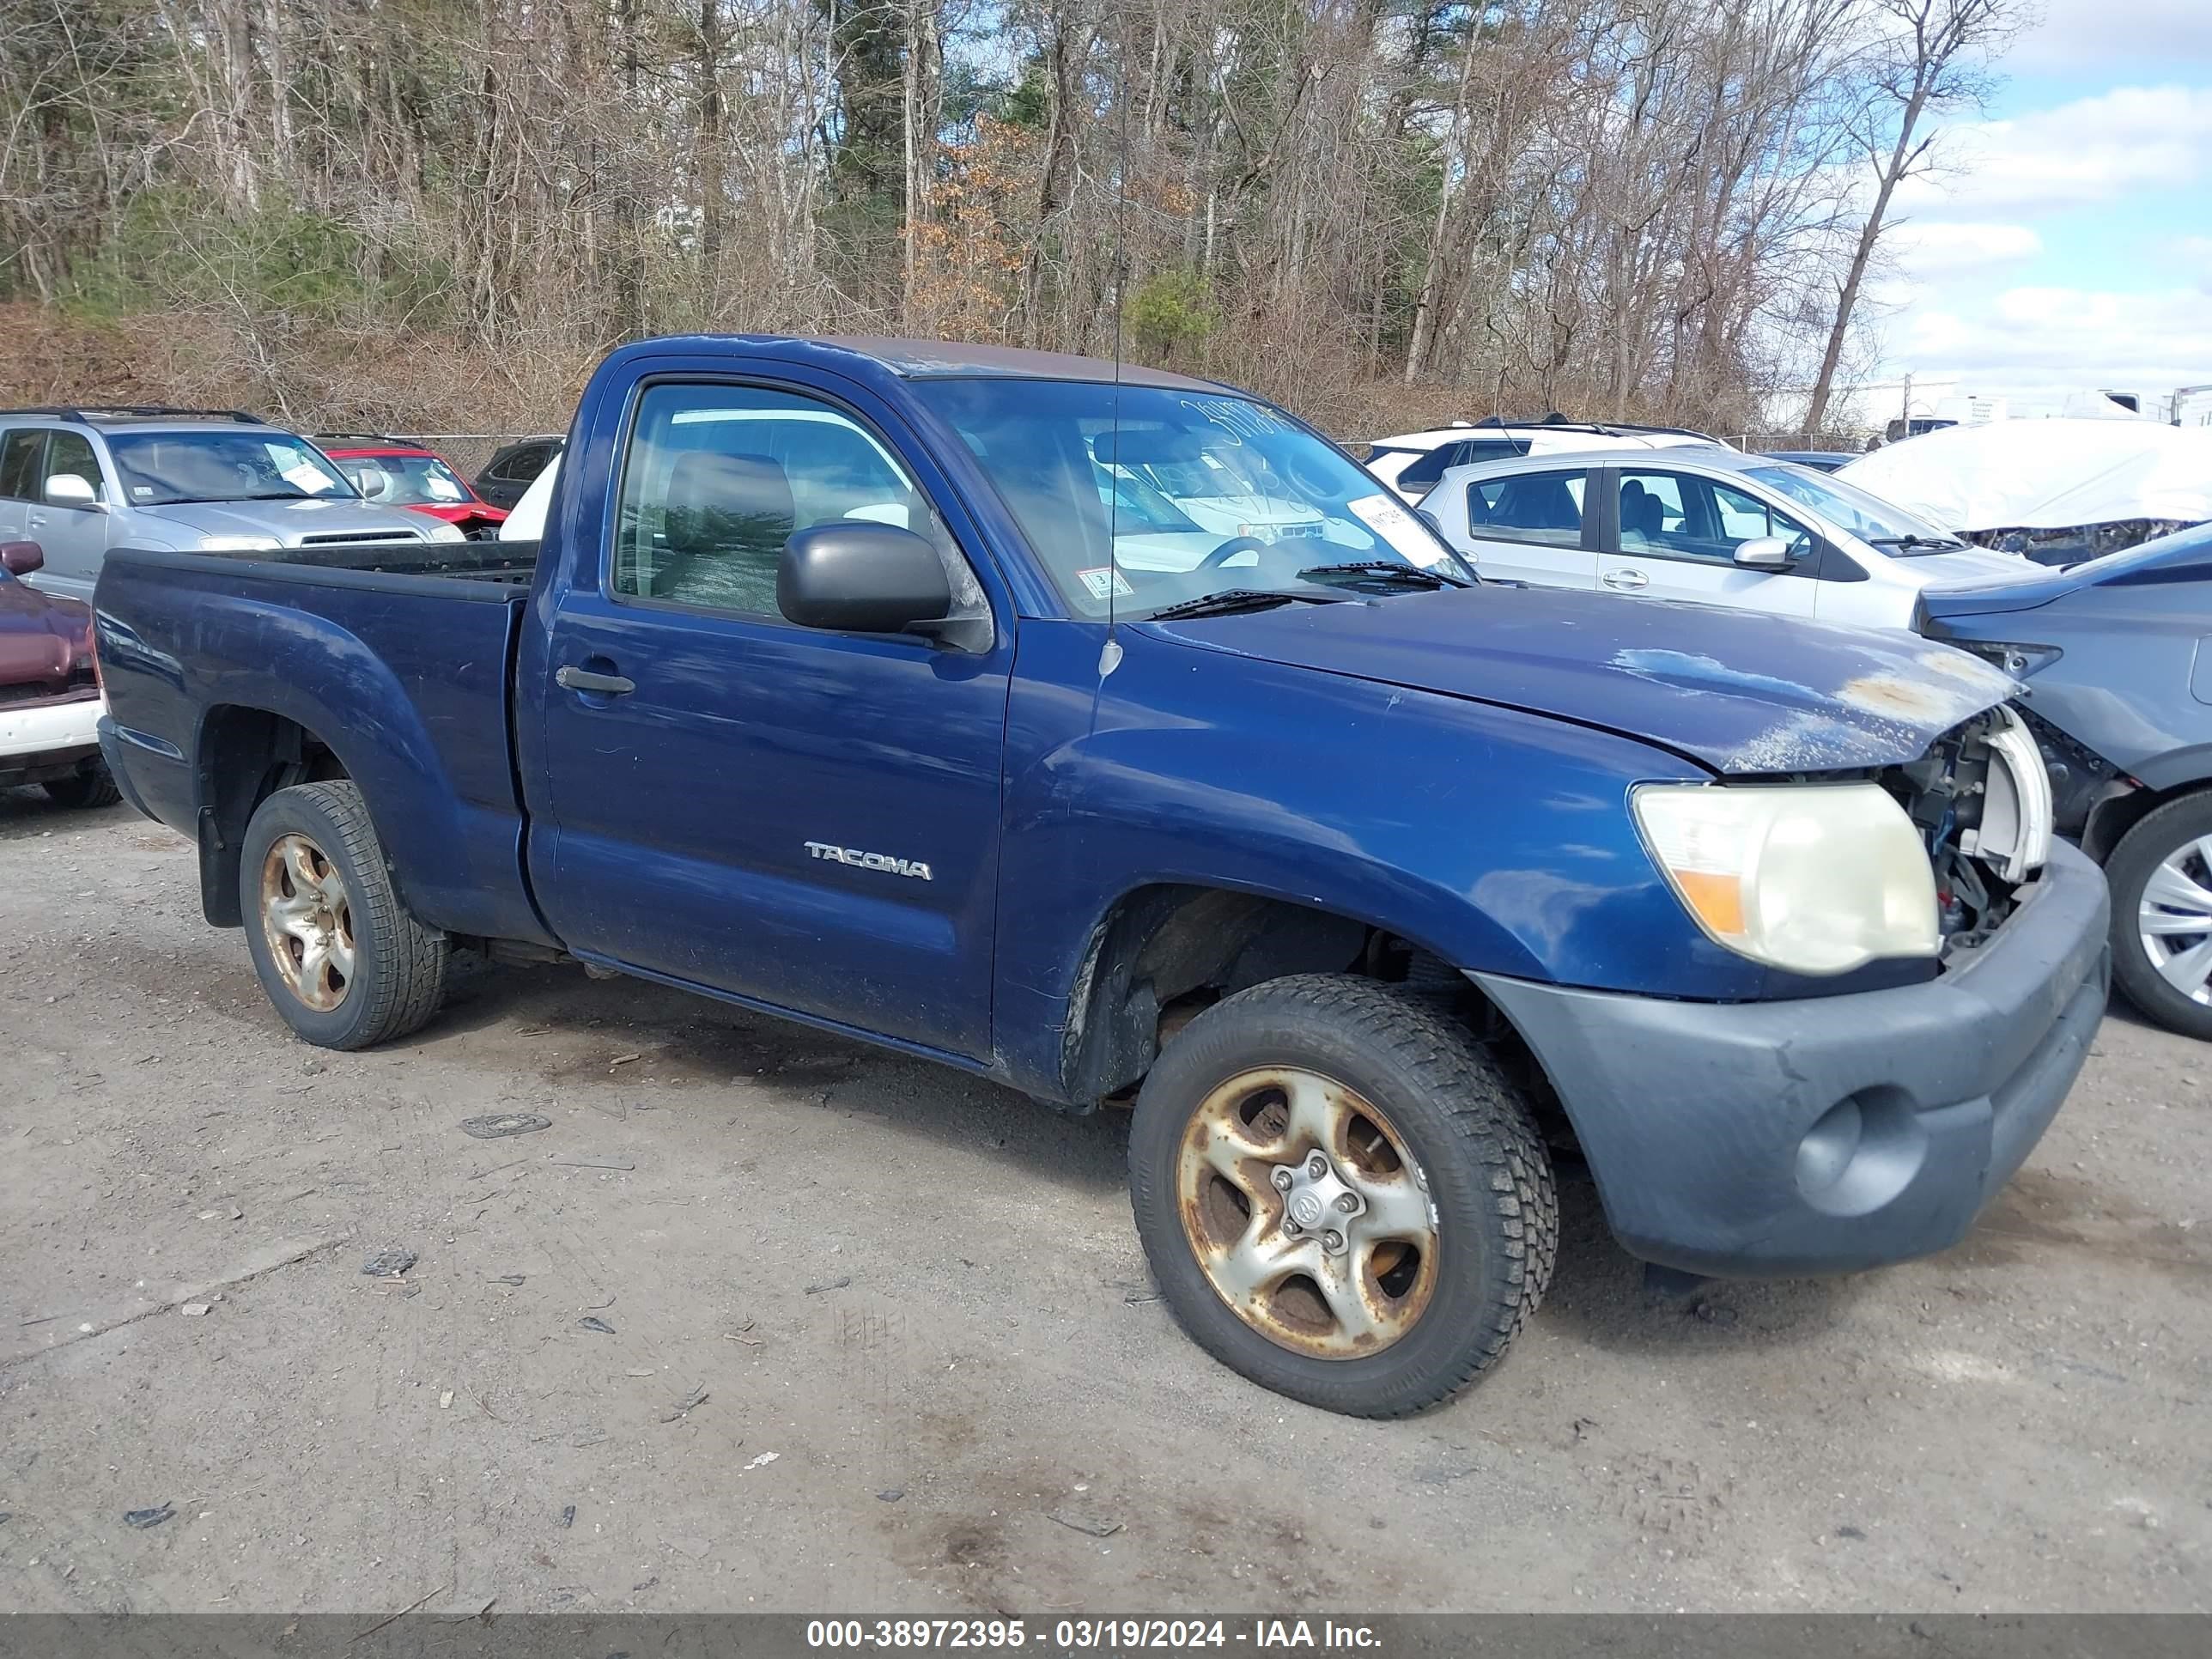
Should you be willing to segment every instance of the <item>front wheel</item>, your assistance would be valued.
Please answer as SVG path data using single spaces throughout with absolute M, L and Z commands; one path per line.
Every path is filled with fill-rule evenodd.
M 2121 838 L 2106 863 L 2112 913 L 2112 941 L 2114 975 L 2127 998 L 2145 1015 L 2169 1029 L 2201 1039 L 2212 1040 L 2212 792 L 2171 801 L 2147 814 Z
M 1141 1241 L 1165 1302 L 1188 1333 L 1213 1356 L 1260 1385 L 1325 1409 L 1377 1419 L 1410 1415 L 1454 1395 L 1496 1363 L 1540 1300 L 1554 1263 L 1559 1215 L 1552 1167 L 1529 1114 L 1498 1066 L 1464 1030 L 1430 1002 L 1370 980 L 1313 975 L 1272 981 L 1233 996 L 1196 1017 L 1164 1050 L 1137 1097 L 1130 1149 L 1133 1205 Z
M 313 1044 L 337 1049 L 356 1049 L 408 1034 L 431 1018 L 441 1000 L 449 952 L 444 934 L 423 926 L 405 908 L 393 884 L 360 790 L 349 781 L 310 783 L 275 791 L 253 813 L 243 841 L 240 874 L 249 952 L 265 994 L 296 1034 Z

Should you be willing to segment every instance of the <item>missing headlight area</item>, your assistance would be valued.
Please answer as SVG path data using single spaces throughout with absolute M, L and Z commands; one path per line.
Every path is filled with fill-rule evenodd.
M 1927 847 L 1936 884 L 1939 921 L 1947 951 L 1978 945 L 2002 925 L 2017 904 L 2020 887 L 2034 878 L 2049 858 L 2055 817 L 2049 772 L 2033 735 L 2015 711 L 2002 704 L 1949 731 L 1920 759 L 1886 772 L 1881 781 L 1903 805 Z
M 2134 547 L 2146 542 L 2193 527 L 2193 520 L 2142 518 L 2054 528 L 2011 527 L 1961 532 L 1966 540 L 1996 551 L 2023 555 L 2036 563 L 2056 567 L 2067 567 Z

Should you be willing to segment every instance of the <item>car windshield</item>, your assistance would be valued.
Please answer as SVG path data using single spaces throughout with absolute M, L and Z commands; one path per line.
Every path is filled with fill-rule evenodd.
M 1423 522 L 1360 467 L 1278 409 L 1222 392 L 1095 383 L 949 378 L 916 381 L 915 392 L 964 441 L 1073 611 L 1085 617 L 1138 617 L 1224 592 L 1313 596 L 1351 580 L 1395 592 L 1438 584 L 1389 580 L 1394 566 L 1462 583 L 1473 575 Z M 1326 567 L 1382 566 L 1380 572 L 1332 573 Z
M 1965 545 L 1958 538 L 1847 482 L 1793 463 L 1747 469 L 1745 475 L 1814 510 L 1830 523 L 1895 556 L 1912 556 L 1958 550 Z
M 461 506 L 474 499 L 468 488 L 444 461 L 433 455 L 374 455 L 341 458 L 339 465 L 360 483 L 362 495 L 369 501 L 387 504 L 410 506 Z
M 266 500 L 353 498 L 356 491 L 323 455 L 303 440 L 270 431 L 214 431 L 110 433 L 107 439 L 128 503 L 134 506 Z

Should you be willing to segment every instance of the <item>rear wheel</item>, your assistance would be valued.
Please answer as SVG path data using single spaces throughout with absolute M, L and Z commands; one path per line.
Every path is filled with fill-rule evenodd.
M 341 1050 L 363 1048 L 412 1032 L 437 1012 L 449 954 L 445 936 L 417 921 L 399 900 L 358 787 L 343 780 L 279 789 L 261 804 L 249 824 L 241 850 L 241 890 L 249 905 L 246 932 L 255 971 L 271 1002 L 299 1036 L 316 1045 Z
M 1557 1206 L 1550 1162 L 1527 1110 L 1496 1066 L 1463 1029 L 1432 1003 L 1368 980 L 1319 975 L 1272 981 L 1231 998 L 1196 1017 L 1160 1056 L 1137 1098 L 1130 1149 L 1133 1201 L 1139 1235 L 1165 1301 L 1187 1331 L 1213 1356 L 1264 1387 L 1324 1408 L 1368 1417 L 1406 1416 L 1450 1397 L 1496 1363 L 1542 1297 L 1556 1253 Z
M 2212 792 L 2184 797 L 2148 812 L 2122 837 L 2106 863 L 2112 908 L 2112 942 L 2115 976 L 2129 1000 L 2145 1015 L 2163 1026 L 2202 1039 L 2212 1040 Z
M 70 776 L 46 781 L 41 787 L 55 805 L 70 809 L 93 809 L 115 805 L 121 799 L 120 790 L 103 762 L 94 759 Z

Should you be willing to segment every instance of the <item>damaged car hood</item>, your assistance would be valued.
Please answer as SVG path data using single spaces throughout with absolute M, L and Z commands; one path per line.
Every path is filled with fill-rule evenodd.
M 1729 775 L 1870 769 L 1917 759 L 1942 733 L 2014 694 L 2015 682 L 1966 652 L 1905 635 L 1826 625 L 1711 606 L 1488 586 L 1362 603 L 1291 605 L 1255 613 L 1143 624 L 1148 630 L 1182 643 L 1550 715 L 1649 741 Z

